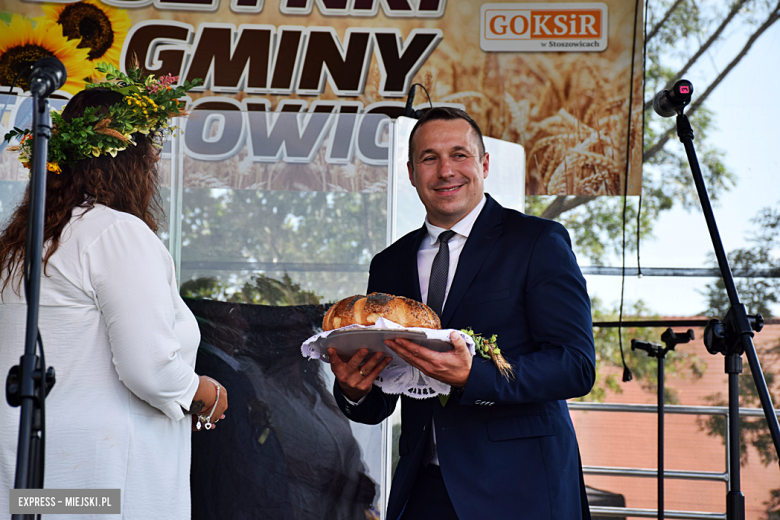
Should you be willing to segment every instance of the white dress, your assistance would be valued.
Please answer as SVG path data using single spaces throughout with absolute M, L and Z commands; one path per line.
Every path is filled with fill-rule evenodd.
M 55 367 L 56 383 L 46 400 L 46 463 L 44 489 L 121 489 L 121 515 L 105 515 L 105 519 L 190 518 L 190 417 L 181 410 L 189 408 L 199 382 L 193 368 L 200 336 L 196 320 L 177 293 L 172 258 L 157 236 L 139 218 L 98 205 L 90 212 L 78 207 L 64 230 L 58 250 L 52 255 L 42 280 L 39 326 L 44 347 L 46 365 Z M 17 364 L 24 350 L 26 311 L 25 297 L 16 295 L 9 284 L 0 303 L 0 375 L 4 380 L 10 367 Z M 8 491 L 14 484 L 20 408 L 10 408 L 4 400 L 0 405 L 0 511 L 8 512 Z M 96 519 L 103 515 L 84 515 Z

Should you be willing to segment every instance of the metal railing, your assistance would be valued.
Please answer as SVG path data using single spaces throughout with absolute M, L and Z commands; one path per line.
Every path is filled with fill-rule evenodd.
M 648 413 L 658 414 L 658 405 L 575 402 L 567 402 L 569 409 L 580 411 Z M 711 472 L 676 470 L 664 470 L 664 479 L 676 479 L 725 482 L 727 486 L 730 478 L 729 469 L 729 430 L 725 428 L 726 472 Z M 583 466 L 584 474 L 649 478 L 658 478 L 658 469 L 623 468 L 619 467 Z M 591 514 L 606 517 L 629 517 L 658 518 L 658 509 L 641 509 L 618 507 L 608 507 L 590 506 Z M 728 423 L 729 417 L 728 407 L 664 405 L 664 414 L 695 415 L 723 415 Z M 692 519 L 727 520 L 726 513 L 666 510 L 663 517 L 671 519 Z M 764 417 L 763 410 L 754 408 L 739 408 L 739 417 Z M 780 417 L 780 410 L 775 413 Z

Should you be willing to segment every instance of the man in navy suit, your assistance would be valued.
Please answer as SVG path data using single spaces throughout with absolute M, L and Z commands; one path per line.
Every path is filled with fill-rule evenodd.
M 499 348 L 514 370 L 514 379 L 503 377 L 492 361 L 471 355 L 459 334 L 452 333 L 453 350 L 440 354 L 403 339 L 387 342 L 396 354 L 427 375 L 453 386 L 445 406 L 438 398 L 414 399 L 402 395 L 400 457 L 393 481 L 386 516 L 387 520 L 475 520 L 488 518 L 535 520 L 573 520 L 590 519 L 576 438 L 565 400 L 587 394 L 595 381 L 595 356 L 589 298 L 566 231 L 560 224 L 503 208 L 482 190 L 490 165 L 478 125 L 463 111 L 438 107 L 423 114 L 410 135 L 409 177 L 428 213 L 423 227 L 403 237 L 375 257 L 371 263 L 368 290 L 398 295 L 429 303 L 438 290 L 431 278 L 442 279 L 436 258 L 438 251 L 449 255 L 441 319 L 443 328 L 470 328 L 486 337 L 497 333 Z M 377 424 L 392 413 L 400 396 L 385 394 L 372 383 L 389 362 L 380 352 L 369 357 L 363 348 L 348 360 L 341 360 L 333 350 L 329 352 L 336 383 L 333 390 L 340 408 L 352 421 Z

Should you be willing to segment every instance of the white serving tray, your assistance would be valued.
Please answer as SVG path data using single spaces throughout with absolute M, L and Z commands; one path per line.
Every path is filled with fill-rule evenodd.
M 324 353 L 322 359 L 328 362 L 326 349 L 332 347 L 339 353 L 341 357 L 347 359 L 351 357 L 361 348 L 366 348 L 370 351 L 366 359 L 377 352 L 382 352 L 387 356 L 391 356 L 392 360 L 388 366 L 401 365 L 409 365 L 402 359 L 386 345 L 383 341 L 399 338 L 407 339 L 422 346 L 438 352 L 452 351 L 453 345 L 448 341 L 427 338 L 425 333 L 416 331 L 399 329 L 355 329 L 335 330 L 326 337 L 319 338 L 310 345 Z

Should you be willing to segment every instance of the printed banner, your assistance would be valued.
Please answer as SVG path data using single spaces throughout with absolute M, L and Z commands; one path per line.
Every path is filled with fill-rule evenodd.
M 0 0 L 0 132 L 23 123 L 28 114 L 19 95 L 5 95 L 23 65 L 52 54 L 69 68 L 64 98 L 83 88 L 98 62 L 108 61 L 124 69 L 136 62 L 157 76 L 170 74 L 184 81 L 203 77 L 205 84 L 191 93 L 190 117 L 184 124 L 184 186 L 251 189 L 379 192 L 387 190 L 387 118 L 402 116 L 410 88 L 417 82 L 414 109 L 424 110 L 432 105 L 456 105 L 469 111 L 487 136 L 521 144 L 526 150 L 526 193 L 560 195 L 636 195 L 640 193 L 642 149 L 641 129 L 642 23 L 638 2 L 607 0 L 603 2 L 494 2 L 423 0 L 84 0 L 77 3 Z M 8 152 L 0 154 L 0 179 L 27 178 Z M 13 92 L 26 90 L 22 77 Z

